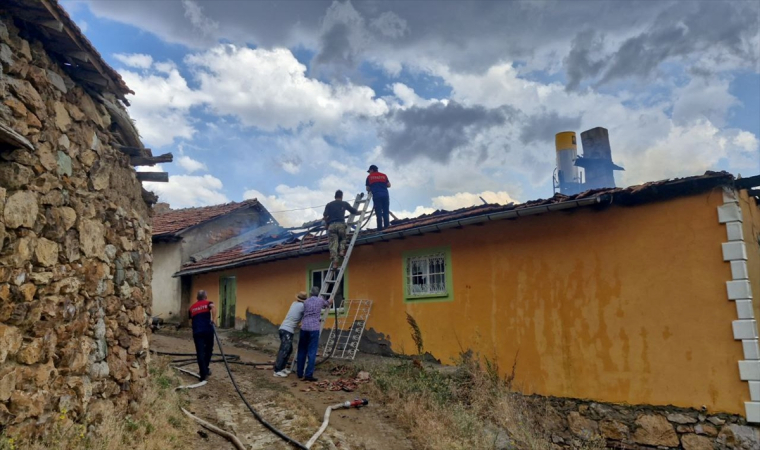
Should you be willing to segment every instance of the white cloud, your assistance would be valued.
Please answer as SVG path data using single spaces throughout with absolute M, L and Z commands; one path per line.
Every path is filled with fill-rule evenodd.
M 517 203 L 517 201 L 504 191 L 495 192 L 491 191 L 486 191 L 479 193 L 475 193 L 463 192 L 448 196 L 442 196 L 434 197 L 432 203 L 434 208 L 438 209 L 442 209 L 450 211 L 462 208 L 479 205 L 483 204 L 481 198 L 488 203 L 502 204 Z
M 229 202 L 227 196 L 222 192 L 223 186 L 222 181 L 211 175 L 196 176 L 186 175 L 171 175 L 167 183 L 148 182 L 144 183 L 146 189 L 154 192 L 159 195 L 160 201 L 169 203 L 172 208 L 180 208 L 200 206 L 207 206 Z
M 177 163 L 184 169 L 185 169 L 187 173 L 192 173 L 196 171 L 203 170 L 208 170 L 205 164 L 199 161 L 193 159 L 187 156 L 183 155 L 177 159 Z
M 113 57 L 127 66 L 132 68 L 145 69 L 149 69 L 153 63 L 153 59 L 152 56 L 145 54 L 114 54 Z
M 739 103 L 738 99 L 729 93 L 729 80 L 717 80 L 699 77 L 692 78 L 687 85 L 676 90 L 673 94 L 675 98 L 672 116 L 675 123 L 679 125 L 683 125 L 700 121 L 706 119 L 718 126 L 723 126 L 728 110 Z
M 321 190 L 313 190 L 303 186 L 292 187 L 285 185 L 280 185 L 275 188 L 275 195 L 266 195 L 254 189 L 245 191 L 243 195 L 244 200 L 255 198 L 260 201 L 282 226 L 289 227 L 299 226 L 307 222 L 321 218 L 325 204 L 332 200 L 332 195 Z
M 373 90 L 369 87 L 350 84 L 330 85 L 306 76 L 306 67 L 297 60 L 288 49 L 254 49 L 227 44 L 218 46 L 206 52 L 188 56 L 185 61 L 195 68 L 201 91 L 210 107 L 219 115 L 233 115 L 239 118 L 244 125 L 254 126 L 267 131 L 275 131 L 279 129 L 294 129 L 305 124 L 313 124 L 321 129 L 336 127 L 345 115 L 377 116 L 387 112 L 385 101 L 376 98 Z
M 127 70 L 120 71 L 127 85 L 135 91 L 129 110 L 130 114 L 135 121 L 139 132 L 143 140 L 149 145 L 160 147 L 173 143 L 176 138 L 191 139 L 196 131 L 191 122 L 189 114 L 190 108 L 203 102 L 204 98 L 203 93 L 192 90 L 174 65 L 166 63 L 154 65 L 158 70 L 154 73 L 139 73 Z M 146 63 L 139 58 L 130 58 L 136 55 L 128 55 L 127 60 L 135 59 L 139 64 Z

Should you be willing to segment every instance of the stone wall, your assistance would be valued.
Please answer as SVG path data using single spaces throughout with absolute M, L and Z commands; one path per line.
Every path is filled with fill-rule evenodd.
M 147 374 L 149 318 L 151 299 L 151 245 L 148 208 L 141 197 L 141 187 L 127 158 L 112 147 L 111 120 L 105 108 L 72 80 L 46 52 L 41 42 L 26 37 L 9 16 L 0 14 L 0 122 L 26 137 L 34 146 L 35 152 L 0 143 L 0 430 L 26 435 L 44 430 L 56 412 L 65 409 L 74 420 L 94 419 L 115 410 L 125 410 L 138 399 Z
M 570 448 L 575 449 L 588 448 L 590 442 L 606 442 L 607 448 L 624 449 L 660 449 L 681 448 L 687 450 L 709 450 L 720 449 L 753 450 L 760 449 L 760 427 L 749 425 L 741 416 L 726 414 L 716 414 L 671 406 L 663 407 L 644 405 L 612 404 L 579 400 L 536 396 L 520 397 L 541 421 L 536 425 L 545 431 L 557 448 Z

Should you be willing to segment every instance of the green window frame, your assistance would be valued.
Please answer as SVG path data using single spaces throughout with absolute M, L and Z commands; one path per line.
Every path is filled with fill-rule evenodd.
M 403 264 L 402 281 L 405 302 L 454 301 L 451 250 L 449 246 L 408 251 L 403 253 Z
M 313 285 L 314 276 L 314 272 L 326 272 L 329 268 L 329 262 L 318 262 L 307 265 L 306 276 L 306 292 L 309 293 Z M 348 299 L 349 285 L 349 270 L 347 266 L 342 279 L 342 302 L 344 302 Z M 345 316 L 347 312 L 341 303 L 338 310 L 340 316 Z M 330 308 L 329 311 L 329 315 L 334 315 L 334 309 Z

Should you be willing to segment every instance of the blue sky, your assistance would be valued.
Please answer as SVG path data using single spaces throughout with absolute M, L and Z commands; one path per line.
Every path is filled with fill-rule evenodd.
M 723 169 L 746 176 L 760 173 L 760 43 L 758 5 L 750 2 L 556 2 L 340 1 L 241 2 L 221 0 L 127 1 L 67 0 L 62 3 L 101 53 L 135 92 L 130 110 L 145 143 L 156 153 L 173 152 L 176 162 L 159 167 L 171 174 L 170 183 L 152 186 L 173 207 L 199 206 L 256 197 L 289 226 L 315 218 L 334 191 L 360 192 L 368 164 L 378 164 L 393 182 L 391 210 L 400 217 L 462 207 L 486 201 L 504 203 L 551 196 L 555 133 L 569 129 L 577 133 L 599 125 L 609 129 L 614 161 L 627 169 L 616 177 L 620 186 Z M 709 15 L 710 28 L 701 23 Z

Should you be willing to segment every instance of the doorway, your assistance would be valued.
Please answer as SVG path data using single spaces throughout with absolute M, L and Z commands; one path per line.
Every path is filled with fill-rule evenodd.
M 229 277 L 220 277 L 220 295 L 219 320 L 220 328 L 234 328 L 235 324 L 236 300 L 236 277 L 233 276 Z

